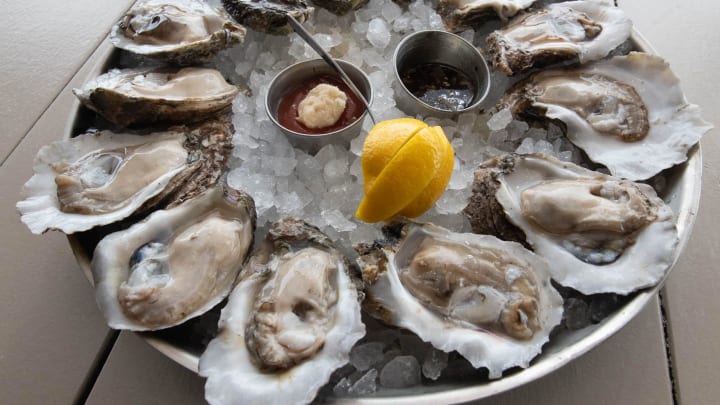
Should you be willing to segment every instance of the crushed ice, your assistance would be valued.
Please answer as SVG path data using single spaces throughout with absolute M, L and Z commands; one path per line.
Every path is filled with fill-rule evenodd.
M 230 186 L 247 191 L 255 198 L 258 217 L 258 232 L 262 233 L 270 222 L 285 216 L 299 217 L 318 227 L 338 243 L 348 255 L 354 255 L 351 245 L 361 242 L 368 242 L 382 237 L 379 224 L 367 224 L 355 218 L 354 213 L 363 195 L 363 184 L 360 156 L 364 140 L 372 123 L 366 118 L 361 135 L 351 141 L 349 149 L 333 145 L 326 146 L 313 155 L 292 147 L 284 136 L 270 121 L 265 111 L 264 99 L 271 79 L 284 68 L 299 61 L 318 58 L 317 54 L 297 35 L 271 36 L 249 31 L 244 44 L 222 52 L 214 63 L 231 81 L 248 86 L 251 95 L 240 93 L 233 102 L 234 148 L 228 179 Z M 580 153 L 563 137 L 560 129 L 551 125 L 549 131 L 529 127 L 525 122 L 514 121 L 507 109 L 492 113 L 491 107 L 498 101 L 513 80 L 495 71 L 486 113 L 465 113 L 453 120 L 426 118 L 428 124 L 441 126 L 455 149 L 455 164 L 448 188 L 433 208 L 419 218 L 461 232 L 469 231 L 467 220 L 460 213 L 470 195 L 474 169 L 484 160 L 502 152 L 542 152 L 567 160 L 579 161 Z M 340 17 L 318 8 L 306 27 L 317 41 L 335 57 L 355 64 L 368 74 L 374 90 L 373 114 L 379 121 L 406 116 L 395 105 L 393 88 L 394 76 L 391 65 L 393 52 L 404 35 L 418 30 L 443 28 L 441 20 L 429 1 L 415 0 L 405 10 L 390 0 L 372 0 L 357 12 Z M 345 374 L 337 379 L 332 392 L 337 396 L 356 396 L 372 394 L 379 387 L 406 387 L 419 384 L 422 376 L 433 380 L 439 377 L 448 364 L 448 356 L 413 337 L 402 340 L 397 348 L 397 332 L 382 329 L 374 335 L 378 339 L 356 346 L 351 353 L 351 366 Z M 479 47 L 483 45 L 482 33 L 470 30 L 459 34 Z M 378 338 L 384 332 L 389 334 L 388 339 Z M 337 27 L 351 27 L 345 31 Z

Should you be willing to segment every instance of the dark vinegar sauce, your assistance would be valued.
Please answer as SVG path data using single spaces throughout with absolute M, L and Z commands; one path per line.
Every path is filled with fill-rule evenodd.
M 335 131 L 344 128 L 358 119 L 363 113 L 365 109 L 361 100 L 338 78 L 327 75 L 322 75 L 307 81 L 290 90 L 287 94 L 283 96 L 278 108 L 278 119 L 281 125 L 290 130 L 304 134 L 315 135 L 323 134 Z M 337 87 L 346 94 L 347 98 L 345 109 L 336 123 L 330 126 L 321 128 L 308 128 L 297 121 L 299 104 L 311 90 L 319 84 L 329 84 Z
M 476 91 L 475 85 L 469 76 L 463 72 L 451 66 L 439 63 L 427 63 L 410 67 L 400 73 L 400 78 L 407 89 L 416 97 L 428 105 L 442 110 L 453 111 L 463 110 L 471 105 Z

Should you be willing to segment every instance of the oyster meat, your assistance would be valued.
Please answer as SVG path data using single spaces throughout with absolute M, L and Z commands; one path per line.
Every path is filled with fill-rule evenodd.
M 509 108 L 515 118 L 533 122 L 552 120 L 561 122 L 570 141 L 585 151 L 590 159 L 607 167 L 613 175 L 632 180 L 645 180 L 665 169 L 685 161 L 688 152 L 712 126 L 701 118 L 699 107 L 688 103 L 680 87 L 678 78 L 671 71 L 668 64 L 660 57 L 643 53 L 633 52 L 626 56 L 619 56 L 573 69 L 555 69 L 537 73 L 516 84 L 501 101 L 498 108 Z
M 140 331 L 168 328 L 204 313 L 220 302 L 231 290 L 235 279 L 252 245 L 256 218 L 254 203 L 251 197 L 224 184 L 219 184 L 201 195 L 171 209 L 156 211 L 142 221 L 125 230 L 107 235 L 96 245 L 91 265 L 96 293 L 96 300 L 111 328 Z
M 632 26 L 631 20 L 609 0 L 590 1 L 586 0 L 551 4 L 545 7 L 517 17 L 505 27 L 490 34 L 486 40 L 489 54 L 496 69 L 510 75 L 526 71 L 534 67 L 541 67 L 561 62 L 576 62 L 583 63 L 602 58 L 629 38 Z
M 657 284 L 664 276 L 674 261 L 678 239 L 672 211 L 656 194 L 651 186 L 621 179 L 585 169 L 579 166 L 540 154 L 518 155 L 511 154 L 495 158 L 482 164 L 476 171 L 472 197 L 464 212 L 476 233 L 498 233 L 507 237 L 523 238 L 536 253 L 552 262 L 550 269 L 553 279 L 564 286 L 571 287 L 585 294 L 608 293 L 624 294 Z
M 191 123 L 201 121 L 223 112 L 228 112 L 234 97 L 240 92 L 237 87 L 228 83 L 218 70 L 207 68 L 187 67 L 189 68 L 156 68 L 114 69 L 85 84 L 82 88 L 72 91 L 84 105 L 99 114 L 112 123 L 121 127 L 152 124 L 157 122 L 172 123 Z
M 531 6 L 536 0 L 439 0 L 437 7 L 437 12 L 441 17 L 448 31 L 456 32 L 474 28 L 479 26 L 488 20 L 499 17 L 502 21 L 506 21 L 521 11 Z
M 280 404 L 309 403 L 317 392 L 329 379 L 332 372 L 348 362 L 350 349 L 366 333 L 361 319 L 358 292 L 350 275 L 347 261 L 330 239 L 316 228 L 300 220 L 286 218 L 273 223 L 264 242 L 253 254 L 241 273 L 239 280 L 221 314 L 218 336 L 210 342 L 199 363 L 199 373 L 207 378 L 205 393 L 208 403 Z
M 288 24 L 286 15 L 291 15 L 301 23 L 305 22 L 313 12 L 314 8 L 308 6 L 306 0 L 222 0 L 223 7 L 233 18 L 242 24 L 256 31 L 276 35 L 286 35 L 293 31 L 292 27 Z
M 493 236 L 455 233 L 435 225 L 410 223 L 402 226 L 398 241 L 386 247 L 379 243 L 356 246 L 360 257 L 358 261 L 366 287 L 365 309 L 374 316 L 387 323 L 408 329 L 438 349 L 448 352 L 456 350 L 476 368 L 487 367 L 490 378 L 499 378 L 504 370 L 515 366 L 526 367 L 533 358 L 540 353 L 542 345 L 548 341 L 551 330 L 560 323 L 562 316 L 562 298 L 551 285 L 548 266 L 545 260 L 516 243 L 502 241 Z
M 234 23 L 224 11 L 216 9 L 199 0 L 177 0 L 170 2 L 163 0 L 144 0 L 135 4 L 128 12 L 113 28 L 110 34 L 110 39 L 114 46 L 138 54 L 181 65 L 189 65 L 205 62 L 221 50 L 242 42 L 246 32 L 245 28 Z
M 184 200 L 213 185 L 223 171 L 232 148 L 231 140 L 232 126 L 226 117 L 194 127 L 174 127 L 167 131 L 143 135 L 116 133 L 110 131 L 90 132 L 71 139 L 52 143 L 41 148 L 34 162 L 34 175 L 23 187 L 23 200 L 17 203 L 22 222 L 36 235 L 52 228 L 70 234 L 121 220 L 136 212 L 145 210 L 162 203 Z

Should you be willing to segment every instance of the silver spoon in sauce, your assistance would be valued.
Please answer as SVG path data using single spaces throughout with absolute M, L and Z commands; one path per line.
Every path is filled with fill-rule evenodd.
M 370 109 L 369 103 L 365 97 L 355 85 L 340 66 L 335 61 L 312 37 L 312 36 L 291 14 L 287 13 L 286 15 L 288 22 L 299 36 L 314 50 L 321 56 L 323 60 L 337 72 L 342 80 L 363 103 L 370 118 L 374 125 L 377 123 Z

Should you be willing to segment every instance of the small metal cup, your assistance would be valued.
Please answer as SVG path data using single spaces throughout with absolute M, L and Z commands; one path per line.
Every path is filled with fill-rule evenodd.
M 285 127 L 278 121 L 278 111 L 280 102 L 293 88 L 306 81 L 321 75 L 337 76 L 334 70 L 322 59 L 316 59 L 296 63 L 281 71 L 270 83 L 265 101 L 266 111 L 272 122 L 285 134 L 292 145 L 313 154 L 327 144 L 338 144 L 348 147 L 351 140 L 361 133 L 363 121 L 367 114 L 367 110 L 355 121 L 342 129 L 322 134 L 307 134 L 296 132 Z M 366 74 L 353 64 L 340 60 L 336 61 L 368 101 L 368 105 L 372 105 L 373 93 L 370 81 Z
M 395 98 L 398 108 L 410 115 L 432 116 L 442 118 L 452 118 L 462 113 L 472 111 L 479 108 L 488 94 L 490 86 L 490 74 L 488 66 L 484 58 L 477 48 L 460 36 L 443 31 L 429 30 L 416 32 L 407 36 L 398 44 L 393 57 L 393 66 L 396 79 L 395 92 Z M 475 92 L 471 104 L 464 109 L 455 111 L 436 108 L 420 100 L 411 93 L 402 81 L 400 75 L 406 68 L 427 63 L 439 63 L 447 65 L 459 70 L 469 76 L 474 83 Z

